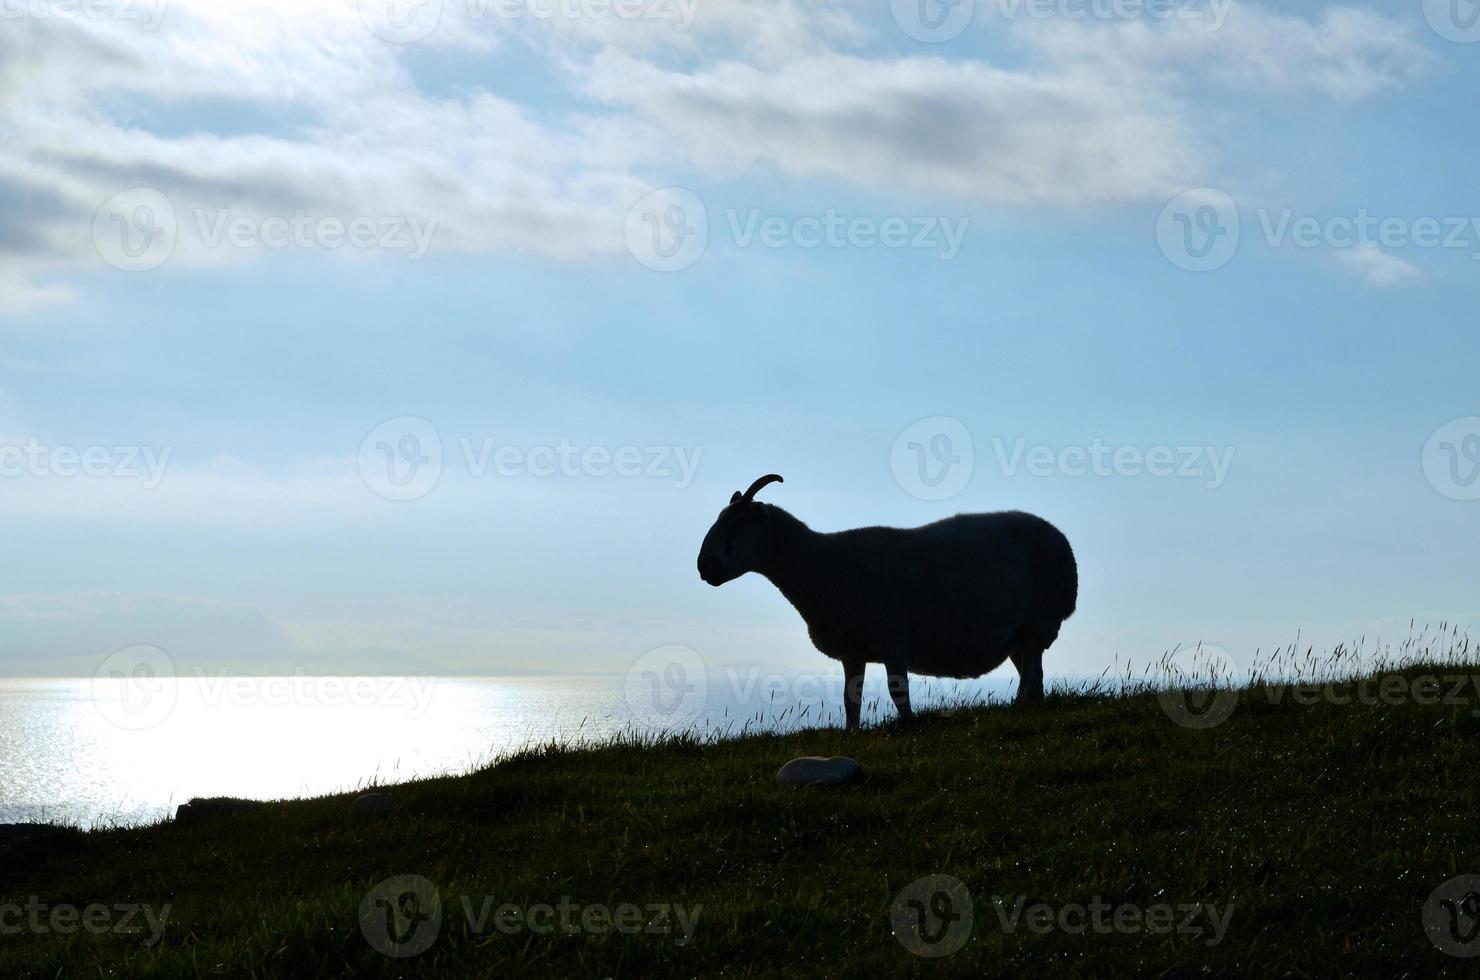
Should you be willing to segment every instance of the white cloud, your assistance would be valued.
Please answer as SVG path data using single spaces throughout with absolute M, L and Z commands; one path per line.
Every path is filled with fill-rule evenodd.
M 1398 256 L 1385 252 L 1376 245 L 1367 244 L 1339 250 L 1336 254 L 1341 262 L 1358 272 L 1369 286 L 1379 289 L 1391 289 L 1408 285 L 1421 278 L 1421 270 L 1416 265 Z
M 624 214 L 647 186 L 624 170 L 626 154 L 596 125 L 545 123 L 517 104 L 479 90 L 461 98 L 425 96 L 396 57 L 404 53 L 370 34 L 348 6 L 290 8 L 281 21 L 259 9 L 182 3 L 154 34 L 108 20 L 10 19 L 0 40 L 0 60 L 10 84 L 0 94 L 0 253 L 12 260 L 0 281 L 0 300 L 11 313 L 68 297 L 67 286 L 48 277 L 76 269 L 106 270 L 93 242 L 93 216 L 104 202 L 130 187 L 162 191 L 179 230 L 169 263 L 191 265 L 237 262 L 262 251 L 212 244 L 202 230 L 217 228 L 223 217 L 259 223 L 268 218 L 409 219 L 432 225 L 432 247 L 442 251 L 524 251 L 566 259 L 618 251 Z M 232 116 L 254 111 L 295 114 L 295 123 L 271 132 L 230 132 Z M 191 121 L 185 132 L 171 133 L 156 121 L 179 116 Z
M 1006 71 L 977 63 L 928 58 L 880 60 L 841 55 L 808 56 L 771 71 L 736 62 L 685 75 L 624 56 L 608 53 L 596 59 L 586 91 L 632 110 L 672 135 L 675 147 L 701 168 L 741 172 L 772 167 L 794 175 L 840 179 L 867 186 L 1009 204 L 1075 204 L 1147 198 L 1165 192 L 1196 173 L 1200 163 L 1187 127 L 1149 94 L 1077 71 L 1054 72 Z
M 1406 23 L 1369 11 L 1340 6 L 1327 8 L 1308 20 L 1247 3 L 1235 3 L 1225 24 L 1213 31 L 1201 20 L 1127 21 L 1099 24 L 1068 20 L 1037 24 L 1030 43 L 1056 64 L 1097 65 L 1101 71 L 1153 84 L 1157 75 L 1198 81 L 1237 92 L 1288 95 L 1314 94 L 1348 102 L 1406 85 L 1432 71 L 1439 62 Z
M 589 0 L 467 0 L 491 10 L 513 5 L 526 12 L 514 18 L 504 18 L 502 25 L 538 42 L 550 41 L 566 52 L 570 45 L 594 46 L 654 57 L 663 55 L 695 61 L 738 56 L 762 65 L 777 65 L 793 58 L 864 44 L 872 33 L 855 15 L 861 8 L 844 0 L 649 0 L 624 5 L 638 14 L 619 16 L 605 11 L 621 8 L 623 4 Z
M 17 268 L 0 270 L 0 313 L 22 314 L 31 312 L 73 299 L 76 295 L 76 289 L 62 284 L 49 284 L 28 278 Z
M 1348 101 L 1402 84 L 1426 70 L 1432 59 L 1403 26 L 1377 14 L 1333 7 L 1309 21 L 1242 4 L 1219 32 L 1197 23 L 1013 23 L 1028 64 L 1007 68 L 970 58 L 879 55 L 890 47 L 843 3 L 717 0 L 694 9 L 667 3 L 645 18 L 496 16 L 491 3 L 445 3 L 438 28 L 420 45 L 389 44 L 369 31 L 353 4 L 175 0 L 155 31 L 127 19 L 69 16 L 7 18 L 0 48 L 0 311 L 25 311 L 72 297 L 78 272 L 107 271 L 93 240 L 93 217 L 103 203 L 129 187 L 162 191 L 178 224 L 171 266 L 235 263 L 263 253 L 263 248 L 210 247 L 202 231 L 225 219 L 360 218 L 432 222 L 430 247 L 441 252 L 525 252 L 565 260 L 620 254 L 625 213 L 651 186 L 695 180 L 694 171 L 752 175 L 778 171 L 894 192 L 944 195 L 993 204 L 1074 205 L 1152 199 L 1204 180 L 1217 164 L 1208 127 L 1189 93 L 1212 84 L 1238 92 L 1308 92 Z M 574 89 L 535 108 L 472 86 L 452 96 L 422 90 L 411 67 L 448 52 L 478 55 L 529 42 Z
M 830 52 L 802 55 L 774 68 L 733 60 L 681 72 L 611 50 L 595 58 L 585 82 L 587 95 L 631 110 L 669 134 L 664 146 L 699 168 L 744 172 L 773 167 L 788 174 L 827 177 L 883 189 L 948 195 L 995 204 L 1075 205 L 1153 199 L 1205 180 L 1213 138 L 1186 94 L 1199 84 L 1243 93 L 1300 94 L 1351 100 L 1407 83 L 1433 66 L 1433 59 L 1404 26 L 1379 15 L 1336 7 L 1312 22 L 1244 4 L 1219 31 L 1195 20 L 1094 23 L 1065 20 L 1013 24 L 1015 37 L 1030 55 L 1028 66 L 1008 70 L 980 61 L 929 57 L 867 58 Z

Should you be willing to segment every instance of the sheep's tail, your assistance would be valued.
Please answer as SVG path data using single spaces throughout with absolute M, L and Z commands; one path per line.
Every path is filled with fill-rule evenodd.
M 1076 612 L 1078 585 L 1077 562 L 1066 540 L 1065 545 L 1067 552 L 1067 570 L 1066 581 L 1061 600 L 1061 621 L 1069 618 Z
M 1066 620 L 1074 615 L 1077 608 L 1077 583 L 1067 588 L 1063 597 L 1061 620 Z

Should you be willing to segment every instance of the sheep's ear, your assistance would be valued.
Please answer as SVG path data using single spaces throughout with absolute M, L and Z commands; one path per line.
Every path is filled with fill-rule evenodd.
M 733 493 L 730 502 L 732 504 L 740 500 L 742 496 L 738 490 Z

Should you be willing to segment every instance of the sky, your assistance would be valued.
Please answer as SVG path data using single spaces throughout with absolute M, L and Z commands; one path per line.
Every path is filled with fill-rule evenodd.
M 115 651 L 147 644 L 186 664 L 246 673 L 498 674 L 624 671 L 651 649 L 679 643 L 713 664 L 747 660 L 823 669 L 797 614 L 757 575 L 711 590 L 694 570 L 700 539 L 733 490 L 770 471 L 786 477 L 762 495 L 820 530 L 924 523 L 959 512 L 1023 508 L 1058 524 L 1076 548 L 1080 606 L 1046 659 L 1050 674 L 1099 674 L 1203 642 L 1247 664 L 1261 648 L 1408 636 L 1410 620 L 1474 627 L 1480 530 L 1480 214 L 1474 98 L 1480 87 L 1480 9 L 1464 0 L 1364 4 L 1162 0 L 879 0 L 360 0 L 0 0 L 0 676 L 90 676 Z

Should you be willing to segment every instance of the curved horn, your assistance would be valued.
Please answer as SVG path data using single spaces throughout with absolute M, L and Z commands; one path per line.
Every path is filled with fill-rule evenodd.
M 769 474 L 754 481 L 747 491 L 746 490 L 741 499 L 748 501 L 753 499 L 756 493 L 761 489 L 771 483 L 776 482 L 784 482 L 782 476 L 775 474 Z

